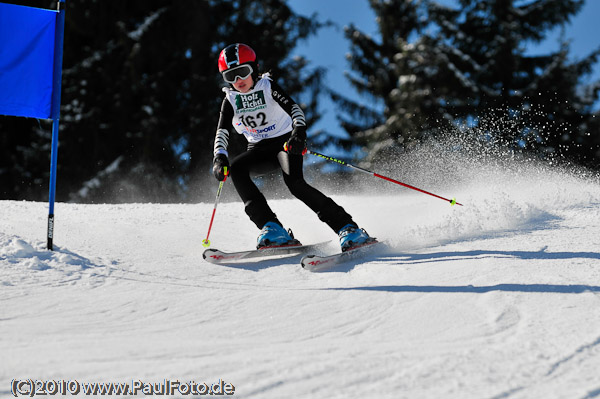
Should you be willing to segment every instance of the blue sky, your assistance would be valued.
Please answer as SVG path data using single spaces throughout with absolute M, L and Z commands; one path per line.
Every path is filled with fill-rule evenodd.
M 375 37 L 379 36 L 375 20 L 375 16 L 369 5 L 367 0 L 289 0 L 288 3 L 295 12 L 309 16 L 316 12 L 320 20 L 331 20 L 337 26 L 322 29 L 319 35 L 300 44 L 295 54 L 303 55 L 311 62 L 311 66 L 319 66 L 328 68 L 327 80 L 329 85 L 335 90 L 360 102 L 367 102 L 367 98 L 361 98 L 350 86 L 342 73 L 350 70 L 345 56 L 349 51 L 349 45 L 343 34 L 343 27 L 353 23 L 362 31 Z M 598 27 L 598 21 L 600 17 L 600 0 L 587 0 L 581 12 L 577 14 L 565 28 L 566 39 L 571 40 L 571 56 L 575 59 L 581 58 L 600 46 L 600 35 Z M 321 102 L 322 120 L 308 130 L 323 129 L 335 133 L 341 130 L 335 117 L 335 106 L 327 99 L 323 98 Z M 552 31 L 546 41 L 529 49 L 532 54 L 541 53 L 547 53 L 558 49 L 558 39 L 561 32 L 560 28 Z M 592 79 L 600 80 L 600 61 L 596 66 Z M 454 4 L 454 0 L 437 0 L 441 3 Z

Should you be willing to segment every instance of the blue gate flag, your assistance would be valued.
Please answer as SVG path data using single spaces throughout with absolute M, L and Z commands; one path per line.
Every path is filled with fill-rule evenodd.
M 57 11 L 0 3 L 0 115 L 19 116 L 53 120 L 50 163 L 49 205 L 47 239 L 47 248 L 53 251 L 54 219 L 54 211 L 56 187 L 58 140 L 61 91 L 65 12 L 66 0 L 57 0 Z
M 0 114 L 4 115 L 30 117 L 45 119 L 51 118 L 52 108 L 53 80 L 55 43 L 55 32 L 57 16 L 57 11 L 0 3 Z

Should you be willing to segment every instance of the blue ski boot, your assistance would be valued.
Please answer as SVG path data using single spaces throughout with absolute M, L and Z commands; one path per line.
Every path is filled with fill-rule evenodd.
M 373 240 L 369 236 L 364 229 L 360 229 L 354 224 L 348 224 L 341 229 L 338 233 L 342 252 L 344 252 L 354 247 L 359 246 Z
M 294 239 L 291 230 L 286 231 L 281 225 L 275 222 L 267 222 L 263 227 L 258 237 L 257 242 L 257 249 L 265 247 L 273 247 L 289 245 L 301 245 L 299 241 Z

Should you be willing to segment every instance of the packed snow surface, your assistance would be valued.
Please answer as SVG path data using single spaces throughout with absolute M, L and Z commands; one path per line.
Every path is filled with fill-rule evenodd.
M 88 205 L 60 203 L 56 205 L 55 252 L 45 250 L 47 204 L 0 200 L 0 397 L 10 397 L 14 379 L 131 383 L 159 383 L 167 380 L 214 384 L 221 380 L 235 387 L 234 398 L 553 398 L 586 399 L 600 397 L 600 187 L 597 180 L 557 171 L 533 168 L 506 172 L 478 171 L 455 187 L 450 180 L 437 187 L 421 187 L 462 202 L 462 208 L 399 186 L 379 192 L 385 182 L 363 195 L 332 195 L 368 233 L 386 243 L 378 251 L 323 273 L 310 273 L 300 267 L 298 257 L 226 266 L 206 263 L 201 256 L 213 204 L 164 204 Z M 258 231 L 245 216 L 240 201 L 220 203 L 211 235 L 212 247 L 232 251 L 253 248 Z M 326 252 L 337 251 L 336 235 L 298 200 L 273 198 L 270 203 L 284 224 L 304 243 L 332 240 Z M 234 190 L 227 181 L 224 190 Z

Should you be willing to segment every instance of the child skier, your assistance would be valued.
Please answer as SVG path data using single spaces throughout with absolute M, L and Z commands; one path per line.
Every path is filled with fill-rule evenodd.
M 214 145 L 213 173 L 220 182 L 225 178 L 224 167 L 228 168 L 233 183 L 245 206 L 245 212 L 261 231 L 257 240 L 257 248 L 298 244 L 293 238 L 291 230 L 286 231 L 251 178 L 251 174 L 261 174 L 280 168 L 283 174 L 283 179 L 290 192 L 315 212 L 317 216 L 338 234 L 343 251 L 366 242 L 369 238 L 368 234 L 356 224 L 345 210 L 318 190 L 307 184 L 303 176 L 303 155 L 306 150 L 306 121 L 302 110 L 266 72 L 259 77 L 255 51 L 245 44 L 237 43 L 228 46 L 220 52 L 218 67 L 225 82 L 229 83 L 230 87 L 223 88 L 224 94 Z M 230 166 L 228 156 L 229 126 L 234 127 L 238 134 L 243 134 L 248 142 L 247 150 L 234 158 Z

